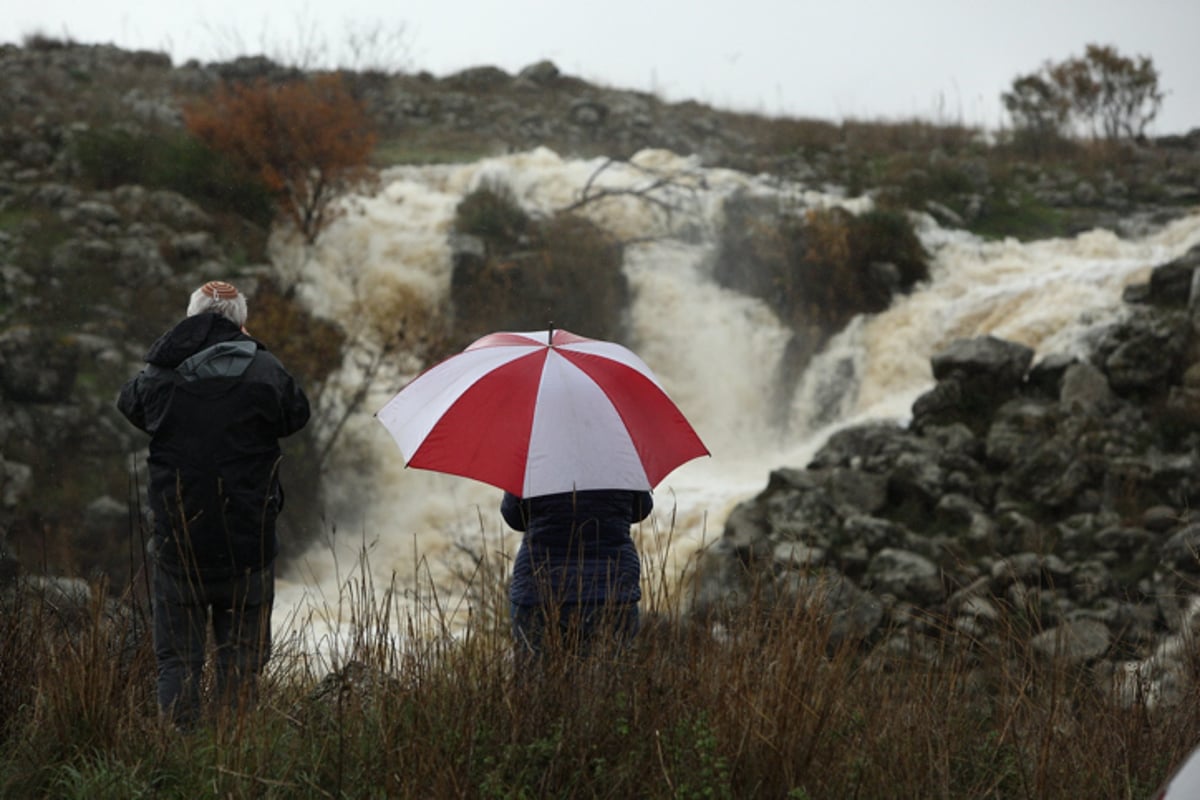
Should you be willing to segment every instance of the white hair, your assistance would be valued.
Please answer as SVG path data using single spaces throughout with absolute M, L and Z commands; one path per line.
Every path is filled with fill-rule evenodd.
M 204 291 L 203 287 L 194 291 L 190 298 L 187 310 L 188 317 L 207 312 L 217 313 L 229 319 L 240 327 L 244 326 L 248 315 L 248 309 L 244 295 L 238 292 L 236 296 L 230 299 L 222 299 L 214 298 Z

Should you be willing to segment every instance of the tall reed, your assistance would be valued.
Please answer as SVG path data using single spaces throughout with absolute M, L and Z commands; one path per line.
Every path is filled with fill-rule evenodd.
M 812 598 L 787 603 L 753 595 L 745 608 L 718 619 L 698 620 L 686 614 L 686 582 L 677 584 L 649 559 L 642 628 L 631 650 L 575 656 L 552 653 L 537 670 L 513 662 L 504 613 L 504 565 L 485 552 L 466 589 L 450 594 L 423 571 L 418 590 L 375 585 L 366 547 L 334 597 L 295 614 L 262 682 L 258 707 L 214 718 L 194 734 L 176 734 L 159 723 L 153 700 L 153 658 L 135 614 L 116 615 L 102 592 L 71 625 L 59 609 L 28 592 L 13 594 L 0 621 L 1 797 L 191 797 L 926 798 L 1144 798 L 1200 738 L 1200 703 L 1157 709 L 1119 706 L 1090 668 L 1047 661 L 1026 648 L 1017 620 L 1000 626 L 995 635 L 966 648 L 959 633 L 931 618 L 924 642 L 885 637 L 874 647 L 833 633 L 832 620 Z

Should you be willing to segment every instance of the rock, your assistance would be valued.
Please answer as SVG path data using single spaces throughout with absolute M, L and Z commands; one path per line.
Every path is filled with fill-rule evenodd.
M 946 226 L 960 228 L 965 227 L 965 222 L 962 216 L 950 208 L 943 204 L 934 200 L 927 200 L 925 204 L 926 209 L 941 225 Z
M 987 431 L 985 447 L 986 457 L 993 463 L 1009 466 L 1027 457 L 1057 431 L 1059 419 L 1058 406 L 1049 402 L 1032 399 L 1018 398 L 1003 405 L 997 410 Z
M 1026 552 L 1016 554 L 998 561 L 992 566 L 991 579 L 994 587 L 999 590 L 1017 582 L 1032 586 L 1067 586 L 1071 578 L 1071 569 L 1057 556 Z
M 183 265 L 192 265 L 207 261 L 216 261 L 220 255 L 220 249 L 212 235 L 206 231 L 197 231 L 174 235 L 171 239 L 169 246 L 174 262 Z
M 129 506 L 108 495 L 103 495 L 93 500 L 85 507 L 84 518 L 84 531 L 92 535 L 107 533 L 113 530 L 128 530 L 130 523 L 130 511 Z
M 913 408 L 913 429 L 921 431 L 932 425 L 961 423 L 978 433 L 986 429 L 987 418 L 994 409 L 1019 392 L 1033 357 L 1033 349 L 989 336 L 956 340 L 930 360 L 936 384 L 929 392 L 915 400 Z
M 609 110 L 603 103 L 588 99 L 577 99 L 572 102 L 569 108 L 568 115 L 572 123 L 581 126 L 590 128 L 604 124 L 608 116 Z
M 1200 429 L 1200 388 L 1173 386 L 1169 388 L 1164 411 L 1171 420 L 1186 429 Z
M 0 391 L 5 399 L 15 402 L 40 403 L 66 402 L 73 388 L 78 368 L 79 350 L 72 339 L 52 338 L 47 332 L 23 326 L 0 332 Z
M 1188 700 L 1196 684 L 1194 676 L 1194 646 L 1200 612 L 1200 604 L 1195 597 L 1189 597 L 1182 614 L 1181 629 L 1176 633 L 1161 639 L 1145 659 L 1123 662 L 1112 671 L 1112 693 L 1124 707 L 1142 707 L 1152 710 L 1166 706 L 1177 706 Z
M 74 226 L 78 226 L 102 229 L 106 227 L 118 225 L 122 220 L 122 216 L 111 204 L 94 200 L 85 200 L 65 210 L 62 216 L 65 221 Z
M 948 424 L 966 424 L 977 421 L 968 416 L 964 401 L 962 385 L 959 380 L 952 378 L 938 381 L 933 387 L 915 400 L 912 408 L 913 422 L 913 429 L 922 433 L 927 427 Z
M 688 592 L 687 618 L 691 621 L 699 621 L 707 625 L 733 614 L 742 609 L 752 596 L 753 582 L 757 580 L 757 575 L 752 572 L 729 540 L 723 537 L 700 553 Z
M 508 73 L 496 66 L 481 66 L 465 69 L 448 76 L 445 80 L 447 85 L 454 88 L 472 91 L 478 91 L 501 88 L 507 85 L 512 79 Z
M 766 520 L 766 516 L 762 509 L 750 503 L 743 503 L 734 508 L 726 519 L 725 530 L 722 540 L 736 550 L 749 550 L 756 546 L 761 546 L 771 529 Z
M 264 55 L 242 56 L 226 62 L 210 64 L 208 68 L 223 80 L 230 83 L 250 83 L 260 79 L 269 82 L 278 82 L 303 76 L 300 70 L 280 65 Z
M 1174 507 L 1163 505 L 1156 505 L 1145 509 L 1142 514 L 1142 527 L 1149 531 L 1160 534 L 1168 531 L 1183 522 L 1184 518 Z
M 840 534 L 834 541 L 840 544 L 857 543 L 864 545 L 870 550 L 874 551 L 889 548 L 902 547 L 906 545 L 910 534 L 904 527 L 890 520 L 863 515 L 854 515 L 845 519 Z
M 817 612 L 822 620 L 828 624 L 830 648 L 835 648 L 848 641 L 866 641 L 878 630 L 884 617 L 883 605 L 873 594 L 861 590 L 852 582 L 835 572 L 823 572 L 810 575 L 790 573 L 775 587 L 779 602 L 788 604 L 783 607 L 804 608 Z
M 1059 400 L 1060 404 L 1069 412 L 1093 415 L 1104 415 L 1114 407 L 1116 399 L 1104 374 L 1092 364 L 1075 362 L 1063 371 Z
M 543 85 L 550 84 L 561 75 L 558 68 L 551 60 L 541 60 L 524 68 L 518 73 L 518 77 L 536 84 Z
M 1107 652 L 1111 644 L 1112 637 L 1106 625 L 1095 620 L 1078 620 L 1066 623 L 1036 635 L 1030 641 L 1031 649 L 1043 657 L 1073 665 L 1083 664 L 1097 660 Z
M 1100 363 L 1112 387 L 1118 394 L 1131 392 L 1158 393 L 1178 379 L 1183 369 L 1183 357 L 1191 332 L 1190 322 L 1183 312 L 1151 314 L 1141 312 L 1133 314 L 1128 320 L 1109 327 L 1098 349 L 1102 359 Z
M 822 486 L 836 506 L 868 514 L 883 508 L 887 501 L 888 485 L 888 477 L 850 468 L 835 467 L 829 470 L 817 473 Z
M 1195 272 L 1200 266 L 1200 244 L 1190 250 L 1183 256 L 1173 261 L 1154 268 L 1151 272 L 1145 297 L 1143 302 L 1155 304 L 1161 307 L 1182 309 L 1188 307 Z
M 1200 574 L 1200 523 L 1194 523 L 1186 526 L 1172 535 L 1162 545 L 1159 557 L 1162 564 L 1171 568 L 1195 574 Z
M 149 223 L 158 223 L 177 230 L 190 231 L 209 229 L 213 224 L 212 218 L 192 201 L 176 192 L 165 190 L 150 190 L 134 184 L 118 187 L 112 194 L 113 203 L 127 218 Z
M 1071 582 L 1070 586 L 1073 594 L 1082 604 L 1090 605 L 1103 598 L 1110 593 L 1115 584 L 1110 571 L 1106 565 L 1100 561 L 1095 559 L 1077 562 L 1072 571 Z
M 5 459 L 0 453 L 0 508 L 11 509 L 19 505 L 28 494 L 31 487 L 32 468 L 28 465 Z
M 773 552 L 773 559 L 784 568 L 793 569 L 801 568 L 818 567 L 824 564 L 827 554 L 824 548 L 812 547 L 796 542 L 783 542 L 776 546 Z
M 1034 353 L 1031 348 L 991 336 L 956 340 L 931 359 L 934 378 L 940 380 L 959 375 L 964 376 L 970 383 L 998 387 L 1008 392 L 1021 382 L 1030 366 Z
M 1077 357 L 1063 353 L 1051 353 L 1041 359 L 1031 367 L 1026 376 L 1026 385 L 1039 396 L 1052 400 L 1060 398 L 1062 381 L 1067 369 L 1079 361 Z
M 883 548 L 877 552 L 868 565 L 866 582 L 875 593 L 885 593 L 920 604 L 929 604 L 945 599 L 938 566 L 928 559 L 915 553 L 894 548 Z

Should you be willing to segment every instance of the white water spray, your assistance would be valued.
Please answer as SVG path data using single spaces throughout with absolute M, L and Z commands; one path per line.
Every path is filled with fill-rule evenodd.
M 785 434 L 771 427 L 775 377 L 789 333 L 764 303 L 716 285 L 707 271 L 723 201 L 735 191 L 770 197 L 795 210 L 840 204 L 861 212 L 869 202 L 828 196 L 734 171 L 703 169 L 693 160 L 656 150 L 640 154 L 628 164 L 563 159 L 544 149 L 466 164 L 395 168 L 384 174 L 378 194 L 353 199 L 306 260 L 283 251 L 275 261 L 294 264 L 303 298 L 315 313 L 340 321 L 353 332 L 384 323 L 398 296 L 434 305 L 448 294 L 451 270 L 448 236 L 459 200 L 483 184 L 504 184 L 528 212 L 546 215 L 578 202 L 585 192 L 605 197 L 578 210 L 627 242 L 625 270 L 634 294 L 629 345 L 651 367 L 711 450 L 713 457 L 689 462 L 671 473 L 655 491 L 656 513 L 639 531 L 639 546 L 647 559 L 678 573 L 698 548 L 718 537 L 731 507 L 761 490 L 772 468 L 804 465 L 833 430 L 868 419 L 907 420 L 913 400 L 933 384 L 928 359 L 953 339 L 990 334 L 1028 344 L 1041 354 L 1075 351 L 1089 326 L 1120 313 L 1122 289 L 1200 242 L 1200 212 L 1140 240 L 1123 240 L 1106 231 L 1026 244 L 1011 241 L 989 242 L 924 221 L 918 233 L 933 256 L 930 280 L 880 314 L 856 320 L 829 343 L 800 380 Z M 500 490 L 470 480 L 407 469 L 391 438 L 371 416 L 423 365 L 398 363 L 375 380 L 363 411 L 351 417 L 327 480 L 334 537 L 307 553 L 301 573 L 280 582 L 277 625 L 297 618 L 304 603 L 329 603 L 363 546 L 369 546 L 377 587 L 427 580 L 454 595 L 459 544 L 512 554 L 517 541 L 498 516 Z M 363 380 L 353 352 L 335 379 L 347 394 Z

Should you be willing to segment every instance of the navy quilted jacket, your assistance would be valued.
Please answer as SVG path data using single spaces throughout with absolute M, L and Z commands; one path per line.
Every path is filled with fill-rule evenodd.
M 646 518 L 654 505 L 649 492 L 621 490 L 592 490 L 538 496 L 523 500 L 506 492 L 501 505 L 502 515 L 509 526 L 525 533 L 514 563 L 510 593 L 511 602 L 520 605 L 591 603 L 637 603 L 640 599 L 640 561 L 630 533 L 631 525 Z

